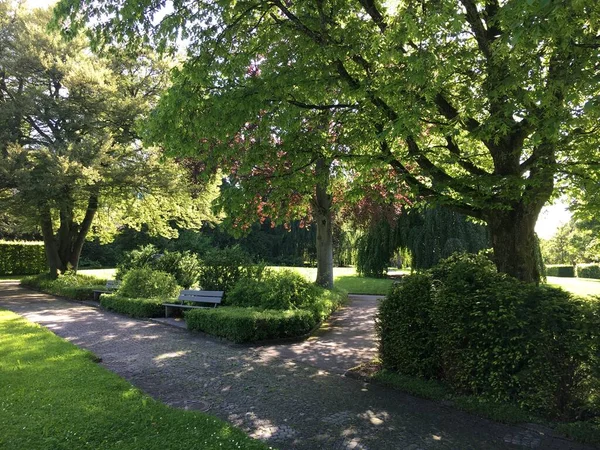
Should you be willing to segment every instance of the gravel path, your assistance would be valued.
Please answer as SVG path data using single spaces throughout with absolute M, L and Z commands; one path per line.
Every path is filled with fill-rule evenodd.
M 94 308 L 23 289 L 13 282 L 2 282 L 0 286 L 0 307 L 14 311 L 101 357 L 104 366 L 122 376 L 152 396 L 168 404 L 181 408 L 205 410 L 238 426 L 254 437 L 264 440 L 278 449 L 368 449 L 397 450 L 440 449 L 506 449 L 535 448 L 553 450 L 582 450 L 591 448 L 564 440 L 534 429 L 502 425 L 398 392 L 343 377 L 338 374 L 294 360 L 283 359 L 261 347 L 253 348 L 232 345 L 201 335 L 155 323 L 131 319 Z M 342 358 L 330 366 L 342 370 Z

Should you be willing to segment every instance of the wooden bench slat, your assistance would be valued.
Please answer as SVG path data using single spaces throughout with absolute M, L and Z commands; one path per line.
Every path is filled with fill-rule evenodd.
M 215 307 L 222 302 L 224 291 L 212 291 L 190 290 L 182 290 L 178 298 L 179 304 L 171 303 L 162 303 L 165 308 L 165 316 L 169 317 L 170 309 L 174 308 L 191 309 Z M 198 304 L 209 304 L 213 306 L 198 306 Z M 184 302 L 195 303 L 195 305 L 184 304 Z

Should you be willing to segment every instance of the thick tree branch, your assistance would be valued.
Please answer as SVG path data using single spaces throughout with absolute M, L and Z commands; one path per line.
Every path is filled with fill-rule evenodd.
M 477 9 L 477 6 L 474 0 L 461 0 L 461 2 L 465 8 L 466 12 L 466 19 L 469 24 L 477 42 L 480 50 L 485 56 L 489 60 L 491 57 L 490 42 L 488 33 Z
M 462 158 L 461 152 L 459 147 L 455 140 L 450 136 L 446 136 L 446 140 L 447 144 L 446 147 L 451 153 L 457 157 L 457 161 L 459 165 L 473 175 L 484 176 L 491 175 L 487 172 L 469 161 Z
M 378 9 L 373 0 L 359 0 L 359 2 L 363 7 L 367 13 L 378 27 L 383 34 L 387 30 L 387 24 L 383 16 Z

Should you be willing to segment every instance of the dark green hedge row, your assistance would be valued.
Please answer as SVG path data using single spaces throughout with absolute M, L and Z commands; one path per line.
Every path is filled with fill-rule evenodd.
M 38 274 L 48 270 L 43 242 L 20 242 L 0 241 L 0 275 L 17 275 Z
M 572 265 L 547 265 L 546 268 L 546 276 L 565 277 L 575 277 L 575 267 Z
M 600 279 L 600 264 L 588 264 L 584 265 L 577 265 L 577 277 L 582 278 L 587 278 Z
M 591 416 L 600 413 L 600 370 L 598 349 L 600 345 L 600 300 L 581 300 L 560 289 L 525 284 L 497 272 L 492 263 L 482 256 L 464 255 L 446 260 L 428 272 L 407 277 L 382 301 L 377 319 L 377 330 L 380 337 L 380 355 L 385 369 L 408 375 L 444 381 L 458 394 L 475 394 L 494 401 L 515 403 L 522 407 L 554 418 L 567 419 Z
M 152 298 L 148 299 L 140 298 L 131 298 L 119 296 L 118 294 L 102 294 L 100 298 L 100 305 L 107 310 L 127 315 L 136 318 L 144 318 L 165 317 L 165 308 L 162 304 L 167 300 L 160 298 Z
M 49 275 L 44 274 L 40 275 L 24 277 L 21 281 L 22 285 L 51 294 L 75 300 L 93 300 L 93 290 L 102 290 L 105 288 L 106 280 L 101 279 L 91 276 L 68 274 L 60 276 L 56 279 L 52 279 Z
M 305 310 L 289 310 L 285 311 L 271 310 L 260 310 L 255 308 L 222 307 L 209 309 L 193 309 L 185 313 L 185 318 L 188 330 L 200 331 L 217 336 L 223 337 L 236 343 L 253 342 L 265 340 L 295 337 L 305 335 L 315 327 L 317 323 L 312 312 Z
M 568 265 L 550 265 L 546 266 L 546 276 L 567 277 L 590 278 L 596 279 L 600 279 L 600 264 L 580 264 L 576 266 Z

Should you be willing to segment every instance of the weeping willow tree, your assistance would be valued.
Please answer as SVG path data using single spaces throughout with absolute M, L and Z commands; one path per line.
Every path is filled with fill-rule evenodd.
M 417 269 L 425 269 L 433 266 L 443 259 L 456 252 L 476 253 L 491 246 L 488 232 L 485 226 L 470 221 L 463 215 L 442 207 L 435 207 L 422 210 L 413 210 L 398 218 L 396 230 L 396 246 L 410 250 L 412 257 L 412 268 Z
M 456 252 L 476 253 L 491 246 L 488 233 L 486 227 L 468 220 L 466 216 L 442 207 L 433 207 L 422 210 L 413 209 L 395 218 L 393 223 L 383 220 L 372 224 L 358 241 L 357 271 L 364 276 L 377 277 L 384 277 L 393 255 L 398 249 L 409 250 L 411 257 L 411 264 L 414 269 L 425 269 L 433 266 L 443 259 Z

